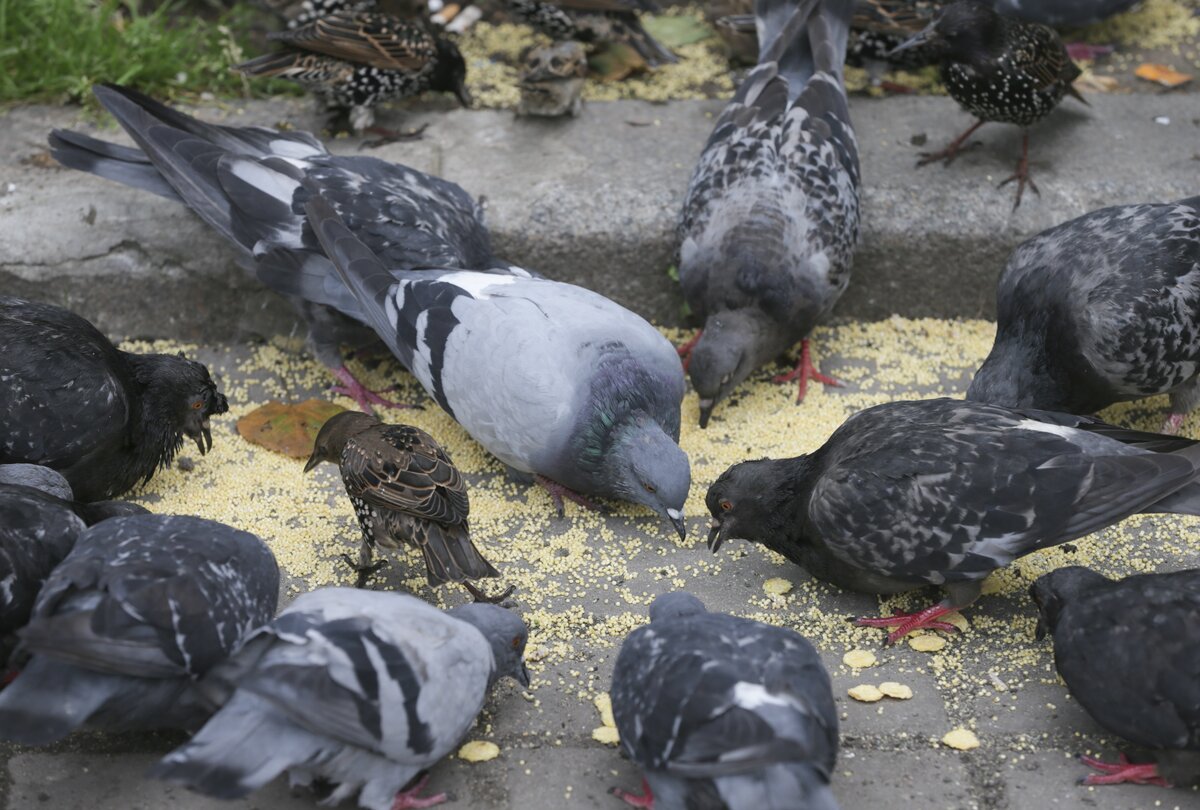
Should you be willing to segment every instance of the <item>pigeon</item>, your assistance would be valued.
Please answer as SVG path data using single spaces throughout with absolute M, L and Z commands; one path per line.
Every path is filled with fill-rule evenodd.
M 1133 763 L 1122 753 L 1118 764 L 1082 756 L 1082 762 L 1098 771 L 1082 781 L 1086 786 L 1125 783 L 1168 785 L 1200 785 L 1200 569 L 1131 576 L 1115 582 L 1085 567 L 1069 566 L 1043 575 L 1030 588 L 1040 613 L 1037 637 L 1052 633 L 1056 667 L 1074 699 L 1105 729 L 1151 751 L 1155 762 Z
M 420 134 L 387 132 L 374 127 L 374 108 L 381 103 L 430 91 L 452 92 L 464 107 L 470 107 L 471 99 L 465 85 L 466 64 L 456 45 L 415 20 L 404 20 L 391 15 L 369 12 L 341 12 L 318 18 L 301 27 L 272 34 L 269 38 L 283 44 L 285 49 L 241 63 L 235 69 L 254 77 L 276 77 L 294 80 L 318 96 L 327 107 L 347 118 L 354 132 L 378 131 L 388 140 Z
M 68 481 L 76 500 L 91 501 L 116 497 L 149 480 L 159 468 L 169 465 L 185 438 L 193 439 L 202 455 L 212 448 L 210 417 L 228 411 L 227 399 L 218 391 L 205 366 L 180 356 L 121 352 L 86 319 L 58 306 L 0 295 L 0 463 L 32 463 L 58 470 Z
M 193 687 L 194 681 L 238 649 L 248 634 L 274 617 L 279 587 L 279 571 L 270 549 L 256 536 L 215 522 L 189 516 L 141 515 L 107 519 L 79 534 L 71 551 L 50 575 L 37 598 L 31 621 L 19 632 L 22 653 L 32 656 L 13 682 L 0 694 L 0 738 L 31 745 L 49 745 L 84 725 L 111 731 L 159 728 L 197 729 L 211 710 Z
M 677 62 L 678 58 L 667 48 L 653 38 L 643 27 L 639 17 L 640 13 L 657 11 L 659 7 L 651 0 L 532 0 L 502 0 L 501 5 L 516 18 L 555 41 L 576 40 L 588 44 L 617 43 L 629 46 L 651 67 Z
M 994 0 L 993 5 L 999 13 L 1020 18 L 1032 22 L 1055 26 L 1077 28 L 1097 22 L 1130 9 L 1139 0 Z
M 587 54 L 583 46 L 576 41 L 563 41 L 547 46 L 535 47 L 526 55 L 520 81 L 521 95 L 517 110 L 520 115 L 542 117 L 579 116 L 583 105 L 581 96 L 588 70 Z
M 343 411 L 326 421 L 318 433 L 305 473 L 325 460 L 337 464 L 363 534 L 358 565 L 345 558 L 359 574 L 358 588 L 364 586 L 368 577 L 383 563 L 371 564 L 374 547 L 398 548 L 406 544 L 419 548 L 425 561 L 429 585 L 436 586 L 449 582 L 461 582 L 477 599 L 483 596 L 469 580 L 500 575 L 493 566 L 485 560 L 470 540 L 468 523 L 469 503 L 466 485 L 446 451 L 426 432 L 408 425 L 388 425 L 367 414 Z
M 323 588 L 300 596 L 273 621 L 255 633 L 239 653 L 211 673 L 202 688 L 217 695 L 223 706 L 193 738 L 152 767 L 150 776 L 186 785 L 207 795 L 228 800 L 245 796 L 287 770 L 293 784 L 333 783 L 332 793 L 321 803 L 334 804 L 357 793 L 358 806 L 372 810 L 424 808 L 447 800 L 444 794 L 422 798 L 423 777 L 405 790 L 407 784 L 454 749 L 475 722 L 490 687 L 505 675 L 528 687 L 530 679 L 523 660 L 528 631 L 519 616 L 495 605 L 470 603 L 443 612 L 409 595 L 340 588 Z
M 1170 408 L 1163 432 L 1177 432 L 1186 414 L 1200 404 L 1200 196 L 1175 203 L 1115 206 L 1095 211 L 1046 231 L 1017 247 L 998 280 L 998 331 L 991 353 L 977 372 L 967 392 L 968 399 L 1011 407 L 1041 409 L 1090 414 L 1117 402 L 1169 392 Z
M 937 619 L 974 602 L 987 575 L 1026 554 L 1082 537 L 1138 513 L 1200 514 L 1200 442 L 1122 429 L 1090 418 L 1037 410 L 1019 410 L 942 398 L 922 401 L 894 402 L 869 408 L 849 418 L 816 452 L 789 459 L 748 461 L 728 468 L 709 489 L 705 500 L 712 517 L 709 545 L 714 552 L 731 536 L 758 542 L 798 563 L 816 577 L 854 591 L 889 595 L 930 585 L 945 587 L 947 598 L 917 613 L 857 620 L 862 626 L 895 627 L 888 644 L 921 627 L 950 631 L 954 627 Z
M 289 298 L 307 325 L 310 349 L 342 385 L 334 391 L 350 396 L 368 413 L 374 405 L 396 405 L 367 390 L 343 364 L 340 343 L 360 347 L 378 342 L 355 309 L 354 299 L 340 283 L 303 218 L 301 179 L 320 185 L 323 194 L 363 240 L 393 266 L 418 267 L 447 265 L 482 271 L 505 272 L 506 264 L 494 256 L 480 205 L 458 185 L 409 168 L 370 157 L 331 155 L 310 133 L 251 127 L 225 127 L 205 124 L 128 88 L 101 84 L 93 92 L 141 148 L 117 146 L 73 131 L 55 130 L 49 138 L 54 157 L 61 163 L 183 203 L 241 252 L 241 263 L 269 287 Z M 314 304 L 312 298 L 341 293 L 341 309 Z M 320 289 L 332 280 L 333 294 Z
M 650 607 L 650 624 L 632 631 L 622 645 L 613 672 L 611 694 L 613 715 L 624 753 L 644 772 L 642 795 L 615 789 L 610 791 L 633 806 L 667 810 L 704 807 L 746 810 L 838 810 L 829 785 L 838 750 L 838 720 L 829 677 L 814 646 L 795 631 L 708 610 L 690 593 L 676 592 L 658 597 Z
M 1029 127 L 1050 113 L 1067 93 L 1087 104 L 1072 84 L 1082 73 L 1070 57 L 1057 32 L 1046 26 L 1002 16 L 981 0 L 956 0 L 938 11 L 930 25 L 897 48 L 892 54 L 915 48 L 940 52 L 940 75 L 949 95 L 965 110 L 979 120 L 941 151 L 923 154 L 918 167 L 942 160 L 948 166 L 958 155 L 969 137 L 986 122 L 1012 123 L 1024 128 L 1022 155 L 1013 174 L 999 185 L 1018 182 L 1013 211 L 1019 206 L 1026 186 L 1041 194 L 1030 175 L 1028 163 Z
M 680 364 L 670 343 L 645 320 L 606 298 L 572 285 L 515 273 L 493 275 L 450 268 L 409 271 L 391 269 L 353 234 L 323 197 L 314 194 L 306 205 L 310 223 L 338 272 L 379 335 L 437 403 L 481 445 L 516 473 L 531 477 L 550 491 L 561 516 L 563 496 L 590 506 L 585 496 L 598 495 L 642 504 L 670 521 L 682 539 L 685 535 L 683 508 L 690 484 L 689 460 L 678 444 L 681 402 L 685 385 Z
M 679 222 L 679 277 L 689 309 L 705 322 L 701 334 L 679 352 L 688 355 L 687 368 L 700 401 L 700 426 L 706 427 L 714 407 L 758 367 L 775 359 L 798 341 L 804 341 L 797 370 L 776 381 L 798 381 L 801 399 L 811 378 L 830 384 L 837 382 L 817 373 L 810 359 L 807 337 L 846 289 L 859 228 L 859 170 L 857 144 L 848 113 L 842 74 L 851 3 L 832 0 L 757 0 L 756 9 L 761 47 L 759 65 L 749 74 L 717 122 L 692 177 Z

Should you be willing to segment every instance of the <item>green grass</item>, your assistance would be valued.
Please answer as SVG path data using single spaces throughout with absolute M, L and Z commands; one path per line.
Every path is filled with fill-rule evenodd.
M 0 0 L 0 103 L 16 101 L 82 101 L 90 99 L 90 86 L 97 82 L 128 83 L 157 98 L 172 98 L 210 92 L 218 96 L 244 96 L 279 91 L 297 93 L 295 86 L 279 81 L 251 83 L 229 67 L 257 53 L 259 49 L 242 50 L 256 13 L 241 6 L 214 20 L 202 20 L 176 0 L 169 0 L 151 11 L 139 10 L 137 0 Z

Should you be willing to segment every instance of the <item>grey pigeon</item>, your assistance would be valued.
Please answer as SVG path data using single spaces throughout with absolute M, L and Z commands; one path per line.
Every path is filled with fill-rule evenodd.
M 187 437 L 193 440 L 202 454 L 211 448 L 210 417 L 228 411 L 227 399 L 218 391 L 205 366 L 180 356 L 121 352 L 86 319 L 57 306 L 0 295 L 0 463 L 32 463 L 52 468 L 67 478 L 75 498 L 83 502 L 115 497 L 150 479 L 158 469 L 169 464 Z
M 829 785 L 838 750 L 838 721 L 829 677 L 814 647 L 795 631 L 721 613 L 709 613 L 697 597 L 678 591 L 657 598 L 650 608 L 650 625 L 634 630 L 623 643 L 614 668 L 611 692 L 613 714 L 624 752 L 644 771 L 643 795 L 612 790 L 631 805 L 666 810 L 705 808 L 735 810 L 837 810 Z
M 1078 27 L 1094 23 L 1130 9 L 1139 0 L 994 0 L 993 7 L 1002 14 L 1018 17 L 1033 22 L 1066 27 Z
M 663 336 L 642 318 L 598 294 L 575 286 L 519 274 L 493 275 L 454 269 L 413 272 L 393 269 L 361 242 L 322 198 L 314 197 L 307 206 L 311 223 L 342 278 L 379 335 L 428 392 L 478 442 L 510 468 L 535 477 L 561 502 L 561 496 L 599 495 L 643 504 L 669 520 L 684 537 L 683 507 L 690 483 L 689 461 L 678 445 L 684 378 L 675 352 Z
M 111 731 L 156 728 L 196 728 L 211 711 L 193 688 L 194 681 L 239 648 L 248 634 L 274 616 L 280 576 L 272 552 L 256 536 L 215 522 L 187 516 L 142 515 L 105 520 L 79 535 L 72 550 L 51 574 L 37 598 L 32 618 L 20 634 L 22 652 L 32 656 L 15 680 L 0 695 L 0 738 L 27 744 L 49 744 L 86 725 Z
M 333 789 L 322 804 L 334 804 L 357 793 L 358 806 L 372 810 L 401 810 L 438 804 L 445 796 L 419 797 L 425 779 L 404 791 L 406 784 L 447 755 L 462 740 L 482 708 L 488 689 L 504 675 L 529 686 L 523 658 L 528 629 L 516 614 L 491 604 L 468 604 L 443 612 L 410 595 L 329 587 L 301 595 L 269 625 L 259 630 L 240 652 L 208 677 L 203 687 L 224 704 L 192 740 L 170 754 L 151 770 L 151 776 L 184 784 L 208 795 L 227 800 L 244 796 L 288 770 L 292 784 L 332 783 Z
M 1152 761 L 1133 763 L 1122 753 L 1119 763 L 1108 763 L 1086 756 L 1082 761 L 1099 772 L 1082 780 L 1087 786 L 1122 783 L 1200 785 L 1200 569 L 1131 576 L 1116 582 L 1086 568 L 1074 566 L 1055 570 L 1038 578 L 1030 592 L 1040 611 L 1038 638 L 1053 634 L 1055 665 L 1073 697 L 1104 728 L 1150 751 Z
M 459 186 L 409 168 L 370 157 L 330 155 L 318 139 L 306 132 L 208 125 L 128 88 L 99 84 L 93 92 L 139 145 L 138 149 L 111 144 L 77 132 L 56 129 L 49 137 L 53 155 L 60 163 L 184 203 L 240 252 L 240 262 L 266 285 L 288 297 L 308 326 L 310 346 L 317 359 L 331 369 L 346 393 L 369 412 L 372 404 L 392 404 L 366 390 L 343 365 L 340 344 L 359 347 L 376 342 L 374 334 L 362 323 L 352 296 L 342 287 L 311 231 L 304 224 L 302 179 L 315 185 L 365 243 L 396 267 L 451 266 L 480 270 L 506 267 L 493 253 L 479 204 Z M 340 307 L 333 308 L 313 302 L 341 295 Z
M 704 329 L 689 346 L 688 370 L 700 400 L 700 425 L 705 427 L 715 405 L 758 368 L 806 338 L 846 290 L 859 229 L 859 171 L 857 142 L 849 118 L 842 75 L 852 3 L 847 0 L 757 0 L 755 7 L 760 43 L 759 64 L 747 77 L 718 120 L 690 181 L 679 226 L 679 277 L 689 309 L 704 322 Z M 834 383 L 816 373 L 805 341 L 797 370 L 779 381 L 800 380 L 799 398 L 803 398 L 808 378 Z
M 1090 534 L 1138 513 L 1200 514 L 1200 443 L 1152 433 L 1124 430 L 1089 418 L 1044 411 L 1017 410 L 948 398 L 877 405 L 850 417 L 816 452 L 789 459 L 748 461 L 729 468 L 709 489 L 706 502 L 713 519 L 708 545 L 715 552 L 726 539 L 738 537 L 763 544 L 837 586 L 860 592 L 890 594 L 932 585 L 944 587 L 948 595 L 940 603 L 917 613 L 859 620 L 859 624 L 882 627 L 900 625 L 889 636 L 889 644 L 920 627 L 952 630 L 937 618 L 974 602 L 987 575 L 1028 553 Z
M 1200 196 L 1176 203 L 1129 205 L 1100 209 L 1043 232 L 1015 249 L 1000 277 L 997 294 L 998 324 L 995 345 L 967 390 L 967 399 L 1008 406 L 1093 413 L 1114 403 L 1169 392 L 1171 406 L 1164 430 L 1177 431 L 1185 415 L 1200 403 Z

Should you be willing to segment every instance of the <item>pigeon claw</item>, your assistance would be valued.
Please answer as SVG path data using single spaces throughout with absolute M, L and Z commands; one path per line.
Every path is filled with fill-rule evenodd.
M 654 797 L 651 788 L 643 776 L 642 783 L 642 793 L 638 794 L 616 787 L 610 788 L 609 793 L 631 806 L 647 810 L 651 810 L 654 806 Z
M 423 134 L 428 126 L 427 122 L 409 131 L 388 129 L 383 127 L 373 126 L 367 128 L 363 131 L 380 136 L 376 139 L 364 140 L 359 147 L 360 152 L 363 149 L 373 149 L 396 142 L 419 140 L 423 138 Z
M 1143 785 L 1154 785 L 1168 788 L 1173 786 L 1159 774 L 1157 765 L 1153 763 L 1139 764 L 1131 763 L 1125 753 L 1120 753 L 1118 763 L 1109 763 L 1084 755 L 1077 756 L 1083 764 L 1099 772 L 1080 779 L 1079 784 L 1089 786 L 1127 783 Z
M 420 791 L 424 788 L 430 776 L 426 773 L 411 787 L 396 794 L 390 810 L 420 810 L 450 801 L 450 796 L 445 792 L 426 797 L 419 796 Z
M 832 377 L 820 373 L 812 361 L 809 340 L 805 339 L 801 343 L 801 355 L 794 369 L 786 374 L 780 375 L 773 378 L 773 382 L 783 384 L 799 380 L 796 404 L 802 403 L 806 395 L 809 379 L 827 386 L 844 387 L 844 383 Z
M 422 406 L 397 403 L 384 399 L 376 393 L 366 388 L 344 365 L 332 371 L 339 384 L 333 386 L 329 389 L 334 393 L 346 396 L 354 400 L 363 412 L 374 415 L 374 405 L 399 409 L 421 409 Z
M 938 630 L 946 633 L 958 632 L 956 625 L 936 620 L 940 617 L 953 612 L 953 608 L 935 605 L 918 612 L 907 614 L 898 614 L 882 617 L 854 617 L 853 622 L 859 626 L 883 628 L 896 627 L 887 636 L 885 646 L 891 646 L 912 632 L 918 629 Z
M 555 481 L 539 474 L 534 474 L 535 481 L 550 494 L 555 508 L 557 517 L 561 518 L 565 517 L 565 509 L 564 498 L 573 502 L 589 510 L 605 514 L 605 509 L 582 495 Z

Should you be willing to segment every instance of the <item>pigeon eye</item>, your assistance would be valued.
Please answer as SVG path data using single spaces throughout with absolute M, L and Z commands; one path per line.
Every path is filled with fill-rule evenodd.
M 652 493 L 656 493 L 656 487 L 652 484 L 647 483 L 644 486 L 647 492 Z
M 204 400 L 197 400 L 192 403 L 191 408 L 197 410 L 201 409 L 204 405 Z
M 720 506 L 723 511 L 728 511 L 732 509 L 733 505 L 731 501 L 727 500 L 723 500 L 720 502 Z

